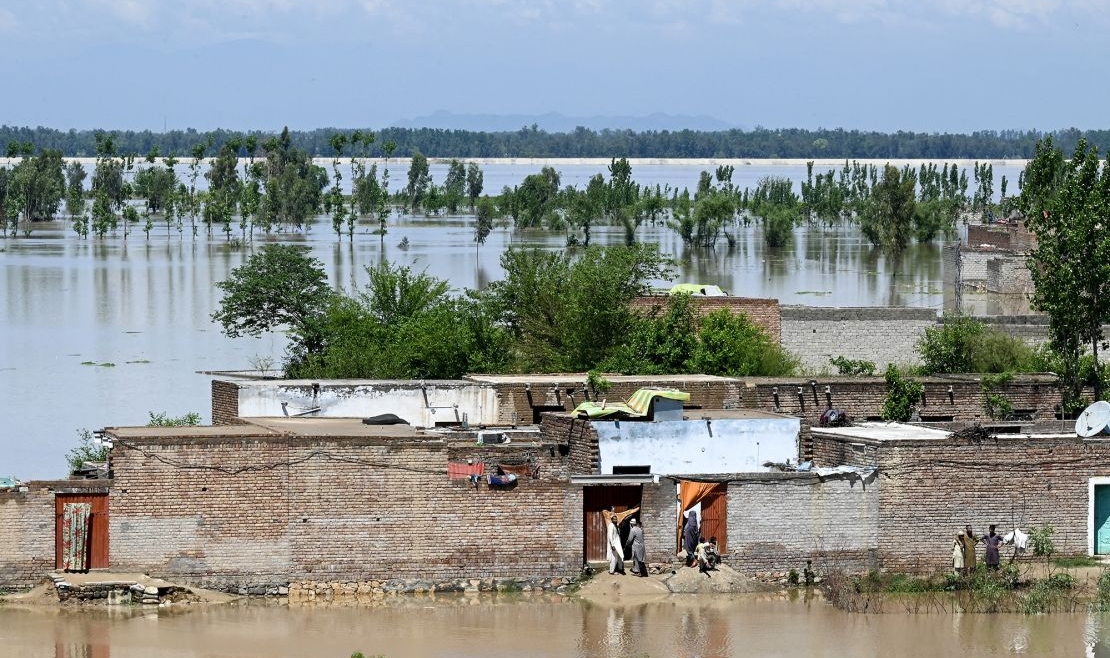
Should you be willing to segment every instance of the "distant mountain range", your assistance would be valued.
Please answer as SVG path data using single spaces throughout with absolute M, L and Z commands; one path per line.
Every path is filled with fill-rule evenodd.
M 504 115 L 486 114 L 459 114 L 439 109 L 431 114 L 394 122 L 391 127 L 408 128 L 431 128 L 485 132 L 498 132 L 513 131 L 534 125 L 548 133 L 568 133 L 580 126 L 596 131 L 605 129 L 643 131 L 667 130 L 674 131 L 679 130 L 712 131 L 726 130 L 740 127 L 712 117 L 702 115 L 696 116 L 655 113 L 642 116 L 569 116 L 553 112 L 537 115 L 511 114 Z

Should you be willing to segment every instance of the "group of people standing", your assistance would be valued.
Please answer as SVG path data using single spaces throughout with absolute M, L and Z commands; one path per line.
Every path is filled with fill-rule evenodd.
M 952 548 L 953 568 L 956 574 L 967 575 L 975 569 L 977 562 L 977 545 L 981 543 L 985 545 L 984 561 L 988 570 L 997 570 L 1000 566 L 1000 548 L 1003 542 L 1003 537 L 997 533 L 995 524 L 990 525 L 988 534 L 977 537 L 969 523 L 963 532 L 956 535 Z

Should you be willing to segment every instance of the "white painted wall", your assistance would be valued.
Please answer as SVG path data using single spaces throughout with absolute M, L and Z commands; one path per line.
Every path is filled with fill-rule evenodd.
M 776 419 L 728 419 L 648 422 L 625 421 L 593 422 L 598 435 L 602 474 L 612 474 L 614 466 L 635 465 L 650 465 L 653 473 L 672 475 L 690 475 L 694 474 L 766 472 L 762 464 L 769 461 L 780 463 L 797 460 L 800 418 Z
M 283 416 L 281 403 L 286 402 L 291 415 L 319 406 L 321 411 L 311 415 L 321 417 L 348 417 L 359 418 L 388 413 L 392 413 L 417 426 L 432 427 L 437 422 L 454 422 L 466 412 L 468 422 L 473 425 L 493 425 L 497 423 L 499 409 L 496 392 L 492 387 L 476 384 L 427 385 L 424 391 L 417 385 L 403 385 L 385 382 L 373 384 L 347 385 L 321 385 L 318 395 L 313 396 L 311 384 L 247 384 L 239 389 L 239 414 L 244 418 Z

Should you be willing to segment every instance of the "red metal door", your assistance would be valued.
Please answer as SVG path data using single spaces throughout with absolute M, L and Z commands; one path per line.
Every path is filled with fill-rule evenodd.
M 588 486 L 584 488 L 584 512 L 583 516 L 584 526 L 584 549 L 586 561 L 604 561 L 606 554 L 607 530 L 608 522 L 604 512 L 614 511 L 619 512 L 641 505 L 642 485 L 632 486 Z M 622 526 L 622 530 L 627 531 L 627 526 Z
M 700 533 L 707 541 L 712 537 L 716 536 L 718 543 L 718 551 L 723 554 L 727 551 L 727 485 L 722 485 L 716 490 L 701 501 L 701 525 L 699 529 Z
M 91 503 L 91 514 L 89 523 L 88 569 L 109 568 L 109 541 L 108 528 L 109 522 L 108 493 L 82 494 L 60 493 L 55 495 L 56 526 L 55 537 L 56 569 L 63 569 L 62 556 L 62 517 L 65 503 Z

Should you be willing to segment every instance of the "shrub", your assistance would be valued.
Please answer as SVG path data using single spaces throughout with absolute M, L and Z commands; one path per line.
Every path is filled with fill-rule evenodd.
M 942 373 L 998 373 L 1008 371 L 1024 372 L 1037 369 L 1038 362 L 1035 351 L 1019 339 L 989 327 L 982 322 L 969 317 L 947 317 L 940 326 L 927 328 L 917 346 L 923 362 L 922 370 L 923 374 Z
M 866 360 L 858 360 L 848 359 L 839 355 L 838 357 L 829 359 L 831 365 L 836 366 L 839 375 L 860 376 L 872 376 L 875 374 L 876 366 L 874 362 Z
M 913 380 L 906 376 L 895 365 L 889 364 L 885 373 L 887 393 L 883 403 L 882 414 L 883 420 L 904 422 L 910 419 L 914 409 L 924 390 L 924 386 L 919 382 Z
M 1054 528 L 1051 524 L 1045 523 L 1030 530 L 1030 543 L 1033 549 L 1033 555 L 1036 556 L 1050 558 L 1055 551 L 1055 547 L 1052 538 L 1055 532 Z

